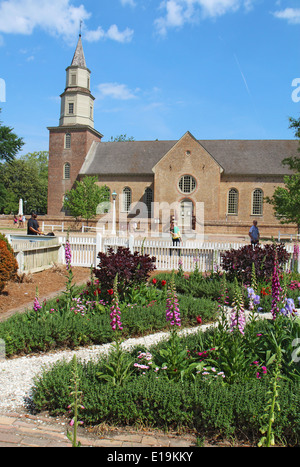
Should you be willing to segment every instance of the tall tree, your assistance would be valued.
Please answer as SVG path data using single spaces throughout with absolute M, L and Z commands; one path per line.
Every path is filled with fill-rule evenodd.
M 74 188 L 67 192 L 66 191 L 65 197 L 64 208 L 70 212 L 71 216 L 77 219 L 81 217 L 85 219 L 87 222 L 91 219 L 96 216 L 97 206 L 101 203 L 109 200 L 109 190 L 107 186 L 100 187 L 96 185 L 97 177 L 85 176 L 82 181 L 76 181 Z
M 48 152 L 44 151 L 40 152 L 30 153 L 11 162 L 7 162 L 0 164 L 0 168 L 1 182 L 4 188 L 3 197 L 1 195 L 0 207 L 0 211 L 9 214 L 18 212 L 19 204 L 19 199 L 22 198 L 24 211 L 27 215 L 33 209 L 42 214 L 47 213 L 48 167 Z
M 276 188 L 272 197 L 266 197 L 266 201 L 272 205 L 274 209 L 275 215 L 282 223 L 293 223 L 297 224 L 298 234 L 300 234 L 300 155 L 297 155 L 283 159 L 282 164 L 289 167 L 294 173 L 291 175 L 284 177 L 284 181 L 285 187 L 278 187 Z M 300 138 L 300 119 L 289 118 L 290 124 L 289 128 L 293 128 L 295 131 L 295 137 Z M 300 151 L 300 147 L 299 145 L 298 151 Z
M 4 160 L 7 162 L 12 162 L 15 158 L 17 154 L 25 143 L 23 142 L 22 138 L 20 138 L 14 133 L 12 128 L 2 125 L 2 123 L 0 120 L 0 160 Z M 0 111 L 1 114 L 1 108 Z

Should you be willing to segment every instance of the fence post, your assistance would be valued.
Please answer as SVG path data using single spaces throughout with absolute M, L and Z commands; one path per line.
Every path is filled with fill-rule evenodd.
M 64 249 L 63 241 L 64 241 L 62 237 L 59 237 L 59 241 L 60 247 L 58 253 L 58 264 L 65 264 L 65 260 Z
M 134 252 L 134 237 L 135 236 L 131 235 L 130 234 L 128 244 L 128 248 L 129 248 L 131 253 L 133 254 Z
M 97 257 L 99 252 L 102 252 L 102 236 L 100 232 L 97 232 L 96 235 L 96 241 L 95 252 L 94 263 L 94 267 L 98 266 L 97 265 Z
M 24 255 L 23 251 L 19 251 L 16 256 L 16 259 L 18 263 L 19 268 L 19 272 L 23 272 L 24 270 Z

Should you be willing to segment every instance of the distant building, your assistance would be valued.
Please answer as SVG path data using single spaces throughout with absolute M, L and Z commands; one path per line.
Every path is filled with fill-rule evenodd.
M 257 219 L 260 227 L 267 234 L 277 235 L 279 229 L 286 232 L 295 232 L 296 226 L 282 226 L 274 215 L 272 206 L 264 202 L 264 197 L 272 195 L 276 186 L 283 186 L 283 177 L 291 171 L 281 165 L 283 159 L 297 154 L 298 142 L 294 140 L 198 140 L 188 131 L 177 141 L 153 141 L 101 142 L 103 135 L 94 129 L 94 98 L 90 91 L 90 72 L 86 64 L 80 36 L 71 65 L 66 70 L 66 89 L 61 95 L 61 109 L 58 127 L 50 127 L 49 156 L 48 215 L 52 217 L 65 216 L 63 202 L 66 191 L 71 189 L 75 181 L 87 175 L 97 176 L 99 186 L 104 184 L 117 193 L 116 209 L 131 218 L 131 204 L 142 200 L 146 207 L 144 218 L 161 217 L 153 208 L 153 203 L 179 203 L 179 209 L 173 214 L 179 218 L 188 217 L 187 223 L 193 220 L 195 203 L 204 203 L 205 231 L 212 233 L 247 233 L 253 219 Z

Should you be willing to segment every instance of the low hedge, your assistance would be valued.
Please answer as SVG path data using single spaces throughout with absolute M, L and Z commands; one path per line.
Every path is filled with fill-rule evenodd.
M 89 313 L 83 316 L 72 312 L 64 313 L 62 304 L 60 310 L 50 314 L 48 304 L 47 311 L 41 312 L 29 311 L 23 314 L 17 314 L 0 324 L 0 338 L 4 340 L 6 347 L 6 353 L 7 357 L 15 355 L 50 350 L 67 347 L 72 349 L 84 345 L 98 345 L 113 341 L 114 336 L 110 326 L 109 307 L 105 307 L 105 312 Z M 126 308 L 122 313 L 123 337 L 132 337 L 166 329 L 167 325 L 165 314 L 165 303 L 154 302 L 146 306 L 135 306 Z M 182 326 L 190 326 L 197 325 L 196 317 L 200 315 L 203 323 L 215 320 L 217 307 L 215 302 L 207 299 L 195 299 L 191 297 L 180 296 L 179 301 L 182 322 Z
M 199 436 L 220 436 L 246 439 L 252 443 L 257 443 L 260 438 L 260 419 L 267 402 L 268 380 L 251 380 L 238 384 L 227 385 L 216 381 L 207 382 L 199 379 L 181 382 L 170 381 L 162 378 L 157 379 L 152 373 L 136 377 L 121 387 L 116 387 L 98 380 L 97 373 L 101 368 L 101 361 L 78 363 L 80 386 L 83 396 L 84 410 L 80 410 L 80 419 L 87 425 L 105 423 L 121 425 L 145 425 L 162 429 L 175 429 L 184 428 L 196 430 Z M 48 410 L 51 415 L 65 414 L 70 403 L 70 393 L 71 363 L 59 362 L 53 368 L 36 379 L 33 391 L 33 401 L 37 410 Z M 276 417 L 273 427 L 276 439 L 286 445 L 299 446 L 300 432 L 300 383 L 281 382 L 278 400 L 281 408 L 280 416 Z

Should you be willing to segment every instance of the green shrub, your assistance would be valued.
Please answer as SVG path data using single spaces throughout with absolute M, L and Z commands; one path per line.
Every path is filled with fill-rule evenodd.
M 121 425 L 145 425 L 162 429 L 176 429 L 184 427 L 196 430 L 202 436 L 230 436 L 247 438 L 251 442 L 257 443 L 260 437 L 260 418 L 266 404 L 268 385 L 266 380 L 253 380 L 240 384 L 226 385 L 213 381 L 209 383 L 199 379 L 193 381 L 171 382 L 163 378 L 158 379 L 152 374 L 135 377 L 123 387 L 119 388 L 98 380 L 97 373 L 101 367 L 101 361 L 94 363 L 90 362 L 79 364 L 79 375 L 85 410 L 81 411 L 81 418 L 87 424 L 98 424 L 103 422 Z M 69 381 L 71 374 L 71 363 L 59 362 L 53 368 L 36 379 L 33 391 L 33 402 L 38 410 L 47 410 L 53 415 L 64 414 L 69 403 Z M 275 420 L 274 429 L 276 437 L 286 444 L 298 446 L 300 438 L 299 410 L 300 398 L 300 384 L 285 383 L 281 384 L 279 399 L 282 415 Z
M 97 345 L 107 343 L 114 339 L 110 325 L 109 306 L 105 307 L 103 312 L 88 313 L 82 316 L 73 312 L 65 313 L 64 308 L 66 298 L 63 296 L 59 298 L 59 303 L 53 301 L 38 313 L 33 310 L 23 314 L 16 314 L 0 324 L 0 337 L 6 342 L 6 353 L 8 357 L 13 355 L 50 350 L 67 347 L 72 349 L 84 345 Z M 123 337 L 143 335 L 162 330 L 167 329 L 167 324 L 165 314 L 166 307 L 164 302 L 152 302 L 146 306 L 124 306 L 122 313 L 123 331 Z M 196 317 L 200 315 L 203 323 L 214 320 L 216 315 L 216 304 L 210 300 L 181 296 L 179 300 L 183 326 L 197 325 Z M 51 306 L 56 307 L 55 311 L 51 312 Z

